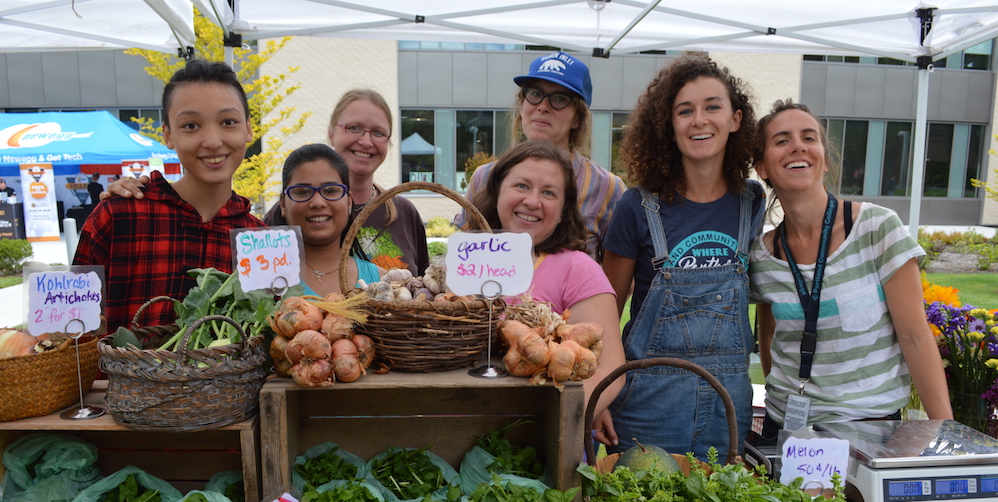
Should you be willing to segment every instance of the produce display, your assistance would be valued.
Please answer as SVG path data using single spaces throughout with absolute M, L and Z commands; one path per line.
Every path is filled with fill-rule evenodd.
M 603 345 L 602 340 L 603 330 L 599 324 L 592 322 L 570 324 L 566 322 L 571 313 L 565 310 L 564 317 L 552 311 L 547 303 L 528 301 L 507 305 L 506 318 L 500 325 L 500 332 L 508 347 L 503 360 L 507 370 L 514 376 L 529 377 L 532 383 L 543 384 L 549 378 L 557 385 L 567 380 L 583 380 L 595 374 Z
M 147 489 L 139 484 L 134 474 L 129 474 L 121 484 L 104 494 L 103 502 L 163 502 L 158 490 Z
M 493 464 L 487 467 L 488 472 L 509 474 L 534 479 L 541 478 L 544 474 L 544 465 L 536 459 L 537 450 L 531 446 L 521 447 L 513 445 L 506 437 L 507 433 L 517 426 L 531 423 L 528 421 L 517 420 L 495 430 L 488 428 L 488 433 L 478 438 L 477 445 L 496 458 Z
M 482 483 L 468 498 L 469 502 L 572 502 L 581 488 L 576 487 L 563 492 L 559 490 L 550 488 L 541 493 L 529 487 L 522 486 L 503 480 L 497 475 L 493 474 L 492 483 Z
M 473 300 L 473 296 L 461 297 L 449 292 L 446 283 L 446 274 L 444 266 L 439 263 L 432 263 L 427 268 L 422 277 L 416 277 L 407 269 L 393 269 L 386 272 L 379 281 L 368 284 L 361 284 L 363 292 L 369 297 L 379 301 L 391 302 L 404 301 L 442 301 Z
M 611 472 L 604 473 L 586 464 L 579 465 L 578 471 L 583 475 L 583 495 L 593 502 L 630 502 L 635 500 L 656 501 L 711 501 L 754 502 L 759 501 L 812 502 L 812 496 L 801 490 L 802 478 L 797 478 L 789 487 L 765 476 L 765 469 L 761 466 L 752 471 L 742 464 L 718 465 L 716 448 L 708 450 L 708 468 L 703 467 L 690 453 L 686 457 L 691 467 L 688 477 L 681 471 L 670 472 L 660 469 L 635 470 L 618 464 Z M 832 502 L 845 502 L 840 475 L 835 475 L 832 480 L 835 487 L 833 497 L 825 500 Z
M 384 499 L 377 495 L 374 487 L 366 483 L 355 480 L 353 481 L 346 481 L 336 486 L 326 486 L 320 491 L 313 489 L 305 492 L 299 502 L 382 502 Z
M 374 478 L 401 500 L 420 499 L 426 497 L 443 488 L 447 487 L 445 500 L 452 501 L 460 500 L 461 494 L 460 486 L 451 483 L 445 476 L 442 468 L 432 461 L 427 452 L 427 448 L 411 449 L 391 448 L 371 461 L 371 472 Z
M 306 459 L 304 463 L 295 465 L 295 471 L 302 476 L 306 487 L 318 487 L 334 480 L 347 480 L 356 479 L 358 472 L 358 467 L 337 454 L 338 446 L 332 446 L 328 452 L 315 457 Z
M 368 336 L 354 334 L 353 322 L 365 322 L 366 317 L 351 308 L 363 302 L 363 295 L 347 299 L 337 292 L 324 298 L 291 296 L 285 299 L 270 317 L 269 323 L 277 335 L 271 343 L 270 350 L 277 375 L 292 377 L 297 384 L 310 387 L 319 387 L 331 385 L 337 380 L 344 382 L 352 382 L 364 375 L 374 359 L 375 351 L 373 343 Z
M 18 330 L 10 329 L 0 329 L 0 359 L 7 359 L 15 357 L 25 356 L 39 354 L 54 350 L 61 350 L 67 347 L 72 343 L 72 339 L 68 338 L 63 335 L 59 338 L 50 339 L 48 333 L 35 337 L 27 333 Z

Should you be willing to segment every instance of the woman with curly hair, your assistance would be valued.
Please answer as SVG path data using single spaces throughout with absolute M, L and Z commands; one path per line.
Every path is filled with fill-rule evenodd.
M 622 334 L 627 360 L 666 356 L 684 359 L 703 366 L 721 381 L 736 404 L 739 445 L 750 429 L 752 389 L 748 369 L 753 340 L 748 318 L 748 255 L 750 241 L 759 233 L 765 208 L 762 184 L 747 180 L 755 146 L 756 119 L 743 82 L 704 55 L 684 56 L 659 72 L 633 110 L 620 151 L 633 186 L 617 204 L 605 244 L 604 269 L 616 293 L 619 313 L 623 310 L 629 288 L 634 284 L 631 317 Z M 677 453 L 692 452 L 703 460 L 710 446 L 718 447 L 720 458 L 726 456 L 729 435 L 723 401 L 705 381 L 685 370 L 658 367 L 632 372 L 618 397 L 597 423 L 597 438 L 610 446 L 610 451 L 625 451 L 633 437 Z

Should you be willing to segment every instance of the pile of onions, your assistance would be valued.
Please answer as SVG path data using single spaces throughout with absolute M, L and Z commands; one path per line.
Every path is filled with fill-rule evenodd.
M 549 326 L 529 326 L 517 320 L 507 319 L 500 324 L 500 332 L 508 347 L 504 360 L 506 369 L 515 376 L 530 377 L 531 383 L 539 384 L 544 383 L 548 377 L 557 385 L 567 380 L 581 380 L 591 377 L 595 373 L 602 350 L 602 328 L 598 323 L 588 322 L 574 324 L 560 323 L 553 329 L 548 329 Z
M 301 386 L 316 387 L 332 385 L 335 381 L 352 382 L 363 376 L 374 359 L 375 351 L 371 338 L 353 333 L 353 322 L 363 322 L 367 318 L 350 310 L 350 305 L 358 302 L 354 300 L 347 300 L 338 293 L 333 293 L 321 301 L 311 301 L 301 297 L 287 297 L 270 319 L 271 326 L 277 335 L 271 343 L 270 352 L 278 375 L 292 378 Z

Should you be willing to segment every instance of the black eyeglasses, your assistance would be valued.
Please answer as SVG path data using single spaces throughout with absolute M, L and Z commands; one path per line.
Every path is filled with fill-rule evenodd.
M 390 134 L 380 130 L 374 129 L 367 129 L 357 125 L 349 125 L 345 126 L 340 124 L 335 124 L 343 129 L 348 133 L 355 136 L 362 136 L 366 133 L 371 133 L 371 139 L 376 142 L 385 143 L 390 139 Z
M 530 87 L 524 87 L 521 94 L 524 100 L 533 105 L 540 105 L 546 97 L 548 99 L 551 107 L 556 110 L 564 109 L 571 104 L 574 100 L 573 96 L 563 93 L 546 93 L 536 88 Z
M 322 197 L 328 201 L 335 201 L 344 197 L 348 191 L 346 186 L 340 183 L 330 182 L 319 187 L 315 187 L 308 185 L 294 185 L 289 187 L 285 190 L 285 194 L 293 201 L 298 202 L 306 202 L 310 200 L 316 192 L 320 193 Z

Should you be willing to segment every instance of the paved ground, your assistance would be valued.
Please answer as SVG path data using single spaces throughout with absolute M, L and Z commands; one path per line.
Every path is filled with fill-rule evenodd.
M 23 285 L 0 289 L 0 327 L 16 326 L 22 324 L 26 318 L 22 298 L 24 294 Z M 70 259 L 64 234 L 62 240 L 55 242 L 40 242 L 32 243 L 34 254 L 31 260 L 47 264 L 55 263 L 68 264 Z M 988 237 L 995 235 L 997 229 L 988 227 L 938 226 L 928 227 L 930 231 L 963 232 L 972 228 L 978 233 Z M 946 257 L 947 261 L 952 260 L 963 260 L 967 266 L 976 266 L 976 258 L 958 257 Z M 957 270 L 940 270 L 940 272 L 959 271 Z

